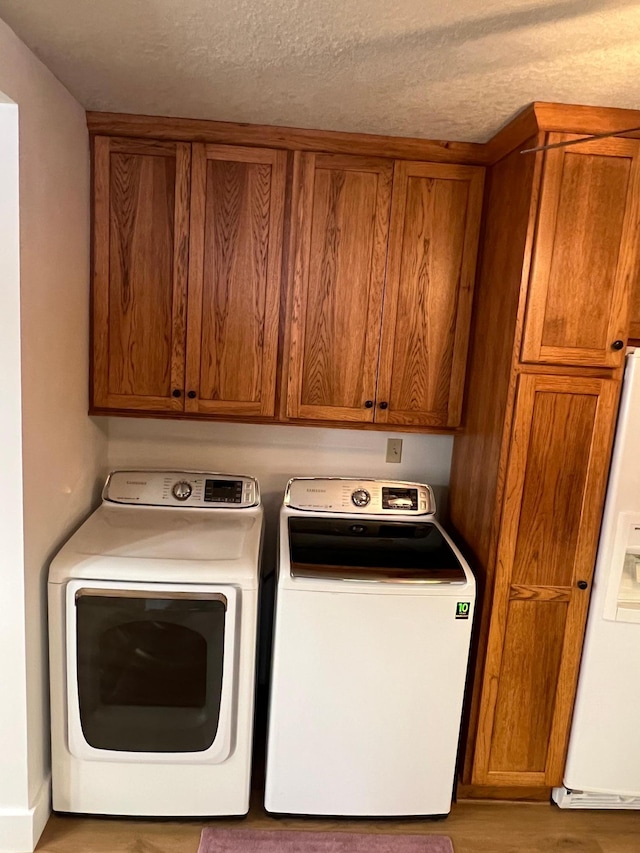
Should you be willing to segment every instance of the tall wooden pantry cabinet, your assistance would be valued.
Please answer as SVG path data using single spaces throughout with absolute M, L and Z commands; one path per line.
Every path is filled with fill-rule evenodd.
M 561 783 L 574 699 L 629 324 L 630 293 L 638 275 L 640 141 L 611 139 L 523 155 L 519 149 L 573 138 L 566 134 L 540 133 L 499 160 L 488 171 L 483 252 L 477 288 L 463 433 L 455 438 L 450 499 L 452 522 L 473 562 L 483 590 L 483 610 L 477 629 L 476 663 L 467 726 L 461 794 L 493 796 L 548 796 L 548 788 Z

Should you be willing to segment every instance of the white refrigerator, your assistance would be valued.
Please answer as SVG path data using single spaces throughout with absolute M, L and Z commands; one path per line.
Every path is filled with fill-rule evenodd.
M 553 790 L 553 799 L 562 808 L 640 808 L 640 352 L 640 347 L 627 355 L 621 402 L 602 526 L 568 754 L 562 787 Z

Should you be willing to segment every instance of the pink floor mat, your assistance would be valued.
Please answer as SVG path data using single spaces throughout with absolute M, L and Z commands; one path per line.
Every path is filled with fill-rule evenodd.
M 437 835 L 393 834 L 359 834 L 348 832 L 277 831 L 244 829 L 219 829 L 207 826 L 202 832 L 198 853 L 454 853 L 451 841 L 448 837 Z

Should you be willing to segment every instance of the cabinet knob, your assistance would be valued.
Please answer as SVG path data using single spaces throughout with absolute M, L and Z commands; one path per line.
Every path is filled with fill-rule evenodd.
M 583 580 L 579 580 L 577 583 L 577 587 L 582 590 L 586 590 L 587 589 L 589 585 L 587 581 Z
M 195 391 L 191 390 L 187 393 L 187 395 L 189 399 L 193 399 L 196 398 L 197 395 Z
M 372 408 L 373 406 L 374 405 L 372 400 L 366 400 L 364 404 L 364 407 L 367 408 Z
M 379 408 L 383 410 L 386 410 L 388 407 L 388 402 L 384 401 L 379 404 Z
M 624 341 L 622 340 L 616 340 L 611 344 L 611 348 L 614 350 L 618 351 L 624 348 Z
M 180 397 L 182 393 L 180 389 L 173 389 L 172 394 L 172 395 L 174 398 L 178 398 Z

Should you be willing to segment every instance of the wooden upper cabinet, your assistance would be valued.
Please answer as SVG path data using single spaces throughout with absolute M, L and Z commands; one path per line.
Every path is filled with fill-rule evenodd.
M 93 352 L 92 405 L 96 407 L 134 409 L 150 411 L 181 411 L 182 397 L 173 397 L 173 391 L 181 394 L 184 383 L 185 307 L 187 284 L 189 213 L 190 144 L 96 137 L 94 141 L 94 205 Z
M 265 149 L 193 144 L 186 387 L 185 411 L 201 413 L 269 417 L 275 414 L 276 365 L 278 350 L 280 288 L 287 156 L 285 152 Z
M 291 182 L 286 308 L 281 290 L 289 155 L 284 151 L 213 144 L 94 137 L 93 408 L 99 410 L 145 411 L 226 417 L 386 424 L 445 429 L 459 425 L 479 228 L 484 169 L 477 167 L 397 161 L 366 156 L 294 152 Z M 283 381 L 279 412 L 276 408 L 279 356 Z
M 472 779 L 473 784 L 495 786 L 549 786 L 561 784 L 590 591 L 577 585 L 582 580 L 591 583 L 607 474 L 619 383 L 612 380 L 573 376 L 520 374 L 506 478 L 491 617 Z
M 628 305 L 631 288 L 637 277 L 638 235 L 640 223 L 639 141 L 616 138 L 550 150 L 545 153 L 537 226 L 532 261 L 522 352 L 522 361 L 563 365 L 617 367 L 622 363 L 628 330 Z M 577 138 L 568 134 L 549 134 L 549 143 Z
M 460 421 L 482 202 L 484 170 L 478 168 L 399 161 L 395 163 L 390 236 L 383 314 L 380 361 L 375 420 L 380 423 L 456 427 Z
M 370 422 L 446 428 L 459 425 L 482 201 L 483 172 L 481 168 L 373 159 L 350 156 L 296 154 L 293 205 L 288 380 L 286 415 L 292 418 Z
M 291 232 L 288 350 L 288 371 L 286 413 L 287 417 L 339 421 L 370 422 L 374 419 L 382 304 L 389 225 L 393 163 L 389 160 L 345 155 L 302 154 L 295 152 Z

